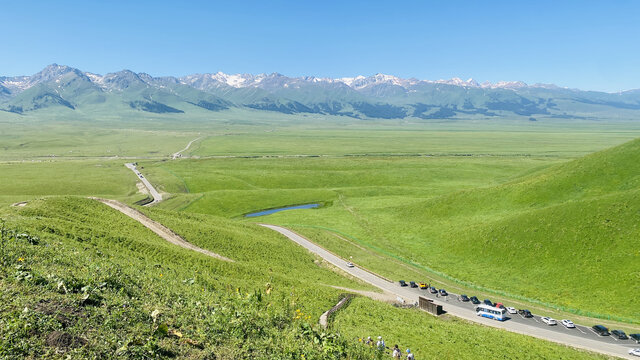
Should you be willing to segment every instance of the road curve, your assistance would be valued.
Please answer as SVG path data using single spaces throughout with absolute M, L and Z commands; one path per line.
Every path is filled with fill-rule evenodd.
M 139 211 L 115 200 L 105 199 L 92 197 L 92 199 L 99 201 L 139 222 L 146 227 L 167 241 L 171 243 L 190 250 L 196 251 L 211 257 L 224 261 L 233 262 L 233 260 L 213 252 L 196 246 L 188 242 L 168 228 L 161 224 L 151 219 Z
M 516 321 L 516 316 L 511 320 L 500 322 L 476 316 L 472 305 L 454 300 L 453 296 L 448 296 L 447 301 L 435 300 L 436 303 L 443 305 L 443 309 L 449 314 L 474 322 L 546 340 L 573 347 L 622 358 L 632 358 L 628 354 L 629 349 L 633 348 L 633 344 L 614 343 L 615 339 L 610 337 L 600 338 L 593 334 L 586 334 L 581 330 L 582 336 L 575 336 L 559 325 L 555 327 L 542 326 L 536 321 L 535 325 L 527 324 L 525 320 Z M 424 291 L 402 287 L 360 267 L 347 267 L 347 261 L 330 252 L 291 230 L 280 226 L 264 224 L 259 225 L 276 231 L 332 264 L 343 271 L 363 281 L 402 298 L 411 303 L 417 302 L 420 296 L 429 297 Z M 580 326 L 581 329 L 590 329 Z
M 185 148 L 173 154 L 172 155 L 172 159 L 174 160 L 179 158 L 182 157 L 182 152 L 184 152 L 189 149 L 193 142 L 194 142 L 202 138 L 203 137 L 199 137 L 197 138 L 192 140 L 187 144 Z
M 153 201 L 142 206 L 150 206 L 163 200 L 162 196 L 144 176 L 138 171 L 135 163 L 126 163 L 125 166 L 133 171 L 136 175 L 142 182 L 149 191 L 153 198 Z

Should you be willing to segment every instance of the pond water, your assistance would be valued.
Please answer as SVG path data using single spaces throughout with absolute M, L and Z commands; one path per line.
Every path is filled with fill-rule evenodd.
M 304 209 L 317 208 L 321 205 L 320 204 L 315 203 L 311 204 L 307 204 L 294 206 L 290 206 L 273 209 L 258 211 L 259 212 L 250 213 L 243 216 L 247 217 L 255 217 L 273 214 L 281 211 L 299 209 Z

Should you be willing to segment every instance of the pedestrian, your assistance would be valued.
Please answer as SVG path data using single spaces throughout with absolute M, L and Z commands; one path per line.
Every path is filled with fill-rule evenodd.
M 371 336 L 368 336 L 366 341 L 365 342 L 366 345 L 371 346 L 373 345 L 373 342 Z
M 401 359 L 401 351 L 398 346 L 397 344 L 393 347 L 392 358 L 397 359 Z
M 415 360 L 413 353 L 409 350 L 411 349 L 408 349 L 406 350 L 407 354 L 407 358 L 405 359 L 410 360 Z
M 378 341 L 376 345 L 376 348 L 381 352 L 385 350 L 386 346 L 384 340 L 383 341 L 382 336 L 378 336 Z

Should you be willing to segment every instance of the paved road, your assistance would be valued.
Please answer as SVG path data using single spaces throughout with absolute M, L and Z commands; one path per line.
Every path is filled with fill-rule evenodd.
M 601 337 L 592 332 L 590 328 L 580 325 L 575 329 L 566 329 L 563 325 L 549 326 L 541 322 L 539 315 L 532 318 L 526 319 L 517 314 L 507 321 L 501 322 L 476 316 L 473 304 L 458 301 L 456 295 L 450 293 L 449 296 L 436 298 L 427 291 L 414 288 L 402 287 L 360 267 L 347 267 L 347 261 L 341 258 L 294 232 L 283 227 L 265 224 L 259 224 L 282 234 L 345 272 L 385 291 L 390 292 L 410 303 L 417 302 L 420 296 L 434 299 L 436 303 L 443 305 L 443 309 L 449 314 L 474 322 L 519 333 L 582 349 L 624 358 L 632 358 L 628 353 L 629 349 L 640 346 L 629 340 L 617 340 L 611 336 Z
M 136 175 L 142 182 L 149 191 L 153 198 L 153 201 L 149 203 L 143 206 L 150 206 L 161 201 L 162 201 L 162 195 L 158 192 L 156 190 L 152 185 L 137 169 L 136 165 L 133 163 L 126 163 L 125 166 L 133 171 Z
M 208 256 L 225 261 L 233 262 L 233 260 L 213 252 L 196 246 L 188 242 L 168 228 L 161 224 L 151 219 L 139 211 L 115 200 L 96 198 L 91 198 L 105 204 L 112 208 L 117 210 L 137 221 L 161 237 L 169 242 L 184 248 L 199 252 Z

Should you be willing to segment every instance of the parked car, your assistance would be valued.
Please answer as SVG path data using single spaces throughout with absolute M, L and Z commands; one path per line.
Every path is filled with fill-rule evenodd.
M 628 338 L 628 337 L 624 331 L 620 330 L 612 330 L 611 332 L 612 336 L 614 336 L 618 338 L 620 340 L 627 340 Z
M 525 309 L 520 309 L 518 312 L 519 314 L 525 318 L 529 318 L 533 317 L 532 313 L 529 310 Z
M 472 296 L 471 298 L 470 296 L 470 300 L 472 304 L 476 304 L 476 305 L 481 303 L 477 297 L 476 296 Z
M 424 290 L 428 288 L 427 284 L 423 282 L 421 282 L 417 285 L 419 285 L 419 288 Z
M 637 343 L 640 343 L 640 334 L 636 333 L 632 334 L 630 334 L 629 337 Z
M 541 320 L 542 322 L 546 323 L 546 324 L 551 326 L 553 325 L 557 325 L 557 321 L 555 319 L 548 317 L 542 317 Z
M 404 287 L 407 286 L 407 282 L 406 284 L 405 280 L 399 280 L 399 282 L 400 286 Z
M 636 356 L 640 356 L 640 348 L 635 348 L 637 349 L 630 349 L 628 353 L 631 355 Z
M 609 336 L 610 334 L 608 330 L 605 326 L 601 325 L 594 325 L 592 328 L 592 329 L 597 335 L 604 336 Z
M 513 307 L 507 307 L 506 309 L 509 314 L 517 314 L 517 310 Z
M 562 319 L 564 320 L 561 320 L 561 324 L 567 328 L 575 328 L 575 324 L 570 320 L 566 319 Z
M 505 308 L 503 304 L 501 302 L 497 302 L 499 303 L 496 303 L 493 305 L 494 307 L 503 309 Z
M 353 268 L 354 266 L 354 264 L 350 262 L 347 262 L 346 266 L 350 268 Z
M 483 302 L 484 304 L 488 306 L 492 306 L 494 305 L 492 301 L 488 299 L 485 299 Z
M 469 297 L 467 295 L 463 294 L 458 297 L 458 299 L 459 301 L 466 302 L 470 301 Z
M 439 295 L 442 296 L 447 296 L 448 294 L 445 289 L 439 289 Z
M 410 281 L 410 283 L 409 283 L 411 288 L 417 288 L 418 286 L 414 281 Z
M 432 286 L 432 287 L 429 288 L 429 292 L 433 294 L 437 293 L 437 289 L 436 288 Z

